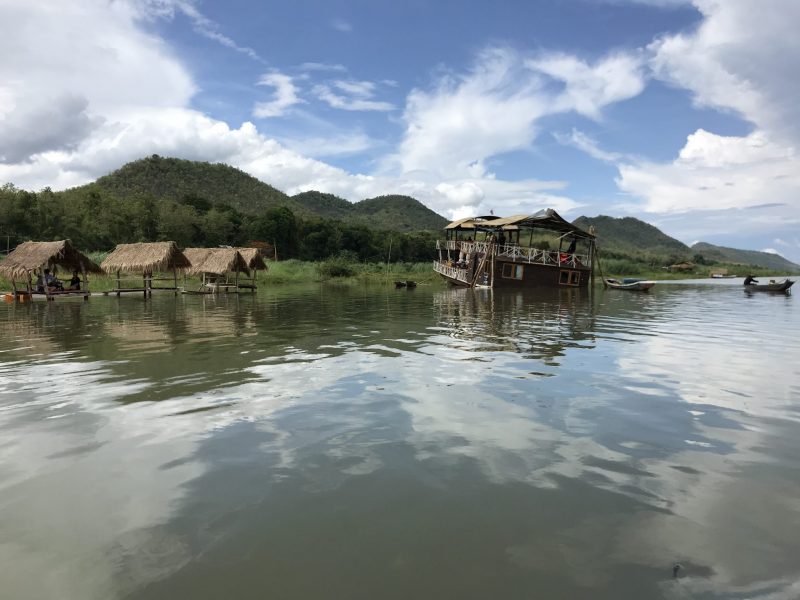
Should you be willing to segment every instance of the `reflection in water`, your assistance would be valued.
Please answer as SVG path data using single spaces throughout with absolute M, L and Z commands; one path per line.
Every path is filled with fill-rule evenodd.
M 130 298 L 8 306 L 0 317 L 0 427 L 0 577 L 14 598 L 422 597 L 719 598 L 795 598 L 799 585 L 793 550 L 800 526 L 798 315 L 792 298 L 746 297 L 731 286 L 661 286 L 648 295 L 585 291 L 396 290 L 307 286 L 259 292 L 258 296 Z M 683 565 L 678 580 L 671 577 L 675 561 Z

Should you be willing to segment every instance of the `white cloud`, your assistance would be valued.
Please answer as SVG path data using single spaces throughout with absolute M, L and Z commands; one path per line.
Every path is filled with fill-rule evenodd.
M 800 38 L 796 34 L 796 25 L 800 20 L 800 4 L 794 0 L 775 0 L 767 6 L 747 0 L 695 0 L 694 4 L 703 15 L 703 21 L 696 31 L 664 37 L 651 45 L 652 56 L 651 65 L 656 76 L 691 91 L 699 105 L 734 111 L 764 130 L 772 138 L 800 141 L 800 105 L 796 100 L 800 95 L 800 80 L 797 76 L 797 66 L 800 55 Z
M 298 68 L 302 71 L 333 71 L 344 72 L 348 69 L 340 64 L 331 64 L 315 62 L 306 62 L 301 64 Z
M 353 31 L 352 23 L 340 18 L 336 18 L 331 21 L 331 27 L 336 30 L 345 33 L 349 33 Z
M 547 55 L 532 59 L 506 48 L 490 48 L 481 53 L 470 72 L 461 76 L 448 75 L 441 78 L 433 91 L 414 90 L 409 94 L 404 115 L 406 132 L 396 159 L 404 173 L 427 172 L 436 177 L 471 177 L 482 171 L 488 159 L 503 153 L 529 148 L 536 137 L 538 119 L 549 114 L 574 111 L 597 118 L 603 106 L 638 94 L 644 86 L 639 58 L 618 54 L 604 58 L 591 65 L 564 55 Z
M 776 249 L 770 248 L 765 248 L 760 251 L 763 252 L 778 255 L 780 254 Z
M 391 103 L 374 100 L 376 85 L 370 81 L 336 80 L 327 84 L 321 84 L 314 86 L 313 91 L 318 98 L 334 108 L 351 111 L 392 111 L 395 107 Z
M 573 56 L 562 54 L 547 55 L 526 61 L 528 67 L 564 84 L 564 89 L 555 99 L 555 105 L 553 112 L 575 111 L 592 119 L 598 119 L 603 108 L 607 105 L 634 97 L 641 93 L 645 86 L 641 57 L 628 53 L 614 53 L 591 65 Z
M 614 163 L 620 159 L 622 155 L 618 153 L 605 151 L 601 149 L 597 141 L 586 134 L 574 128 L 570 134 L 556 133 L 553 134 L 556 140 L 563 145 L 572 146 L 586 153 L 595 158 L 604 162 Z
M 265 62 L 253 48 L 238 45 L 233 39 L 220 32 L 218 24 L 204 16 L 198 9 L 193 0 L 133 0 L 131 4 L 138 9 L 142 17 L 154 19 L 173 18 L 176 13 L 181 13 L 191 21 L 194 31 L 200 35 L 245 55 L 259 62 Z
M 297 96 L 297 88 L 294 84 L 291 76 L 275 71 L 262 75 L 257 84 L 261 86 L 272 86 L 275 90 L 275 94 L 273 100 L 266 102 L 260 102 L 256 103 L 253 109 L 253 116 L 257 118 L 264 118 L 282 116 L 288 108 L 299 103 L 304 102 Z
M 661 213 L 685 212 L 694 210 L 737 209 L 759 206 L 768 203 L 780 203 L 800 209 L 797 191 L 800 187 L 800 161 L 791 148 L 786 148 L 771 142 L 760 131 L 744 137 L 729 137 L 713 135 L 702 129 L 687 137 L 687 142 L 676 160 L 668 164 L 646 163 L 620 164 L 617 183 L 622 191 L 643 199 L 642 208 L 648 212 Z

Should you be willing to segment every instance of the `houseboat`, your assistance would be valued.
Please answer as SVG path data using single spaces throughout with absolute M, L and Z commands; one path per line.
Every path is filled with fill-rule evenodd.
M 437 241 L 438 258 L 433 262 L 433 269 L 449 282 L 456 286 L 586 288 L 593 276 L 593 264 L 596 253 L 595 235 L 593 231 L 588 232 L 568 222 L 551 209 L 543 209 L 531 215 L 518 215 L 504 218 L 492 215 L 462 219 L 445 226 L 445 239 Z

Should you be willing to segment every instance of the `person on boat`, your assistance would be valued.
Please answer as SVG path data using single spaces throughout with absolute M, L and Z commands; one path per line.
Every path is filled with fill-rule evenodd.
M 498 237 L 498 244 L 502 246 L 506 244 L 506 239 L 504 234 L 502 230 L 501 230 Z
M 759 284 L 758 280 L 755 279 L 753 275 L 748 275 L 743 282 L 745 286 L 753 284 Z
M 80 290 L 81 280 L 77 270 L 74 270 L 67 289 L 71 291 L 76 291 Z

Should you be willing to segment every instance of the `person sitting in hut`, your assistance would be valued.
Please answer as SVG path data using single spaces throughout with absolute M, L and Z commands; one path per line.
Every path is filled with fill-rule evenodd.
M 74 291 L 79 291 L 81 288 L 81 280 L 79 274 L 77 270 L 73 270 L 72 278 L 70 280 L 68 285 L 67 290 Z
M 51 273 L 49 268 L 47 268 L 37 277 L 36 286 L 36 292 L 41 293 L 50 292 L 59 290 L 63 290 L 63 284 Z
M 55 275 L 51 274 L 50 269 L 44 269 L 44 282 L 49 291 L 59 291 L 63 290 L 63 285 L 61 281 L 55 277 Z

